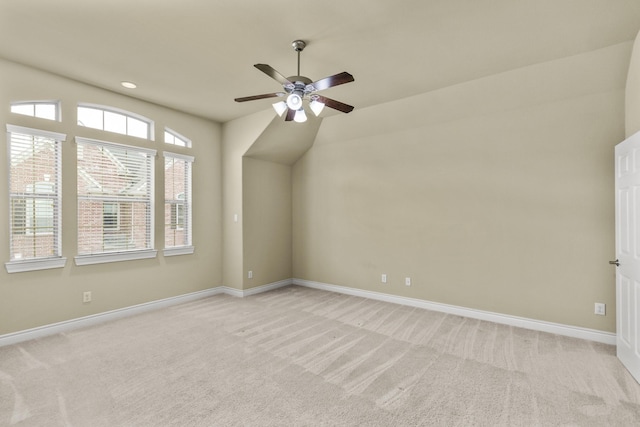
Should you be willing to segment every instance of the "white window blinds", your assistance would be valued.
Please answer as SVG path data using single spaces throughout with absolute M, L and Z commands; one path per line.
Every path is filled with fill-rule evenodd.
M 191 189 L 192 185 L 192 168 L 193 158 L 194 157 L 164 152 L 165 198 L 165 211 L 164 215 L 165 221 L 165 248 L 191 247 L 192 243 L 192 193 Z
M 10 263 L 32 260 L 43 260 L 61 257 L 61 194 L 60 190 L 61 174 L 61 144 L 67 137 L 63 134 L 15 126 L 7 124 L 8 140 L 9 169 L 10 243 Z
M 155 154 L 154 150 L 77 137 L 77 147 L 78 245 L 78 256 L 149 250 L 153 248 L 153 161 Z

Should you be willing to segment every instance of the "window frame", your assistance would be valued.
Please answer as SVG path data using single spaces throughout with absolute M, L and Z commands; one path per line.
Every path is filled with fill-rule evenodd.
M 164 217 L 166 217 L 167 204 L 170 206 L 170 217 L 172 217 L 175 207 L 176 217 L 175 229 L 172 224 L 164 224 L 164 247 L 163 252 L 164 256 L 172 256 L 190 254 L 194 253 L 193 239 L 193 216 L 192 218 L 193 205 L 192 196 L 193 170 L 194 157 L 192 156 L 165 151 L 163 154 L 164 160 L 163 164 L 166 165 L 166 159 L 170 158 L 183 161 L 189 165 L 188 172 L 185 169 L 184 186 L 183 191 L 177 194 L 184 194 L 183 199 L 167 199 L 166 194 L 167 176 L 165 167 L 165 174 L 164 181 L 165 189 L 164 212 Z M 167 238 L 167 225 L 172 230 L 185 232 L 187 243 L 183 245 L 170 246 L 166 246 Z M 178 223 L 178 206 L 182 206 L 183 210 L 182 216 L 184 221 L 181 228 Z
M 103 230 L 114 231 L 120 231 L 120 219 L 121 217 L 120 202 L 115 202 L 107 201 L 103 203 L 103 207 L 102 205 L 103 211 L 102 216 Z M 107 224 L 106 218 L 110 216 L 114 217 L 115 221 L 114 220 L 112 225 L 111 223 Z M 113 212 L 106 212 L 105 209 L 106 206 L 116 207 Z
M 171 229 L 181 231 L 185 229 L 186 220 L 185 211 L 185 206 L 184 202 L 180 203 L 180 202 L 185 200 L 185 193 L 183 192 L 178 194 L 176 198 L 170 205 L 170 213 L 171 223 L 169 224 Z M 179 197 L 182 193 L 182 199 Z M 176 218 L 174 223 L 173 218 Z
M 61 122 L 61 102 L 58 100 L 41 100 L 39 101 L 16 101 L 10 103 L 10 112 L 15 114 L 47 120 Z M 39 105 L 53 105 L 55 110 L 55 118 L 49 118 L 36 115 L 36 107 Z M 34 110 L 32 114 L 27 114 L 19 112 L 13 111 L 13 107 L 21 106 L 25 106 L 27 105 L 32 105 Z
M 62 257 L 62 193 L 61 189 L 62 183 L 62 145 L 66 138 L 66 134 L 7 124 L 6 126 L 8 162 L 9 166 L 8 177 L 9 214 L 9 234 L 10 260 L 5 263 L 5 267 L 8 273 L 12 273 L 57 268 L 63 268 L 66 264 L 66 257 Z M 12 193 L 11 188 L 12 177 L 11 172 L 11 154 L 12 134 L 27 135 L 31 137 L 41 137 L 54 141 L 55 169 L 53 175 L 54 180 L 51 184 L 56 191 L 53 191 L 52 196 L 41 196 L 34 192 L 31 197 L 27 197 L 27 191 L 19 195 Z M 34 203 L 38 200 L 51 200 L 53 205 L 52 213 L 53 217 L 52 222 L 53 246 L 54 254 L 50 256 L 17 259 L 12 257 L 14 253 L 13 240 L 13 232 L 15 220 L 12 210 L 15 201 L 25 200 L 25 213 L 27 209 L 27 199 L 32 199 Z M 27 219 L 25 215 L 24 225 L 27 226 Z M 32 237 L 39 233 L 30 233 Z M 25 235 L 29 235 L 25 229 Z
M 55 217 L 54 219 L 55 206 L 56 204 L 54 198 L 40 197 L 28 197 L 28 194 L 34 193 L 49 194 L 55 195 L 55 184 L 47 181 L 44 181 L 33 184 L 28 184 L 26 188 L 32 187 L 32 191 L 27 191 L 24 198 L 21 199 L 25 201 L 25 229 L 27 230 L 24 235 L 50 235 L 55 233 L 54 227 Z M 38 207 L 46 206 L 48 209 L 50 204 L 52 214 L 51 217 L 52 225 L 47 225 L 43 228 L 51 228 L 51 231 L 40 231 L 37 229 L 41 228 L 38 223 L 44 219 L 49 219 L 38 214 Z M 35 191 L 40 184 L 41 187 L 44 183 L 49 189 L 49 191 Z M 35 232 L 29 230 L 33 228 L 36 228 Z M 34 220 L 36 224 L 32 224 Z
M 154 241 L 155 197 L 155 178 L 154 174 L 155 164 L 156 150 L 143 147 L 115 143 L 111 142 L 76 136 L 75 141 L 78 146 L 89 144 L 104 147 L 109 147 L 129 150 L 144 154 L 148 156 L 150 164 L 148 166 L 149 175 L 147 181 L 147 191 L 149 198 L 149 212 L 147 218 L 148 222 L 145 225 L 148 238 L 148 247 L 141 249 L 132 249 L 108 251 L 78 254 L 74 257 L 75 263 L 77 266 L 96 264 L 131 260 L 155 258 L 157 254 Z M 120 216 L 121 203 L 135 202 L 133 200 L 123 199 L 110 195 L 103 197 L 86 197 L 79 194 L 76 188 L 78 207 L 77 206 L 78 229 L 80 229 L 80 212 L 79 205 L 81 201 L 92 200 L 100 200 L 109 203 L 118 203 L 118 211 Z M 78 168 L 78 177 L 80 174 L 80 168 Z M 80 236 L 80 232 L 78 232 L 78 239 Z

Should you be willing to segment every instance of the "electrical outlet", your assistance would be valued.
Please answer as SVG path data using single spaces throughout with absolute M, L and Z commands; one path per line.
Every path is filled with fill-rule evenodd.
M 411 286 L 411 279 L 410 277 L 406 277 L 405 280 L 405 285 L 407 286 Z
M 249 270 L 248 273 L 248 279 L 252 279 L 253 278 L 253 274 L 252 270 Z
M 595 308 L 594 313 L 597 315 L 606 315 L 606 304 L 602 303 L 595 303 Z
M 387 276 L 386 274 L 382 274 L 381 277 L 381 282 L 383 283 L 387 283 Z
M 83 303 L 88 303 L 92 301 L 92 295 L 91 291 L 86 291 L 84 292 L 83 293 Z

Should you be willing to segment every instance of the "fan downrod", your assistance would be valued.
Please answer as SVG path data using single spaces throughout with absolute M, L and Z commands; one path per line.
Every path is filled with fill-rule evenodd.
M 300 55 L 301 51 L 303 51 L 306 46 L 305 42 L 301 40 L 296 40 L 292 42 L 292 46 L 297 53 L 297 71 L 298 77 L 300 74 Z

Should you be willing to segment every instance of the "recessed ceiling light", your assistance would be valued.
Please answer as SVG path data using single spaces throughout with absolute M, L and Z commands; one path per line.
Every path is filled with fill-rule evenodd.
M 124 87 L 130 89 L 134 89 L 138 86 L 135 83 L 126 81 L 122 81 L 121 84 Z

